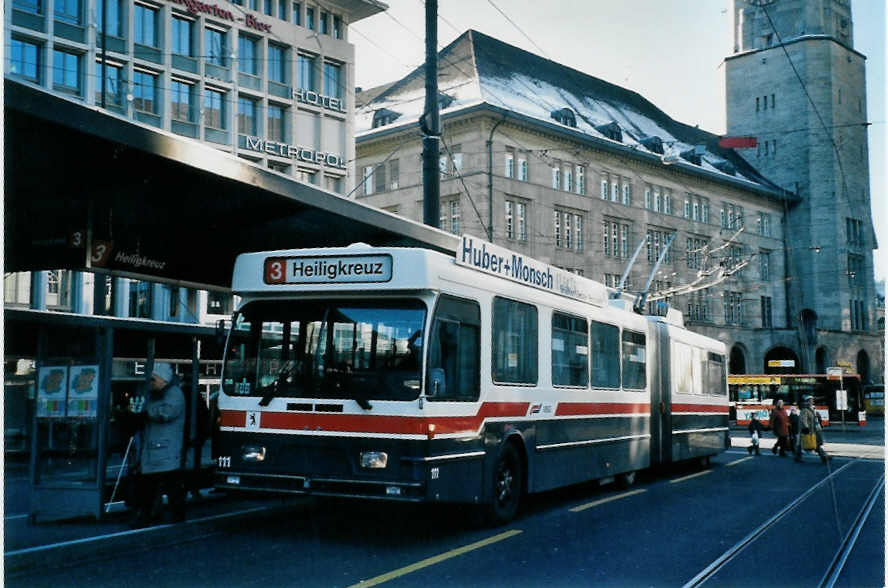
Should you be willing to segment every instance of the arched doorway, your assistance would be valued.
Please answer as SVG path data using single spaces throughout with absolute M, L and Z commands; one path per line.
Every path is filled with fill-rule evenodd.
M 821 347 L 816 350 L 815 357 L 815 373 L 820 374 L 825 374 L 828 364 L 827 351 L 825 347 Z
M 871 383 L 870 372 L 870 363 L 868 355 L 863 349 L 857 353 L 857 372 L 860 376 L 862 383 Z
M 773 374 L 786 373 L 800 373 L 800 363 L 797 354 L 792 350 L 786 347 L 775 347 L 766 353 L 764 360 L 763 373 Z M 769 363 L 773 361 L 780 361 L 783 365 L 769 367 Z
M 729 374 L 746 374 L 746 364 L 745 355 L 742 349 L 739 345 L 734 345 L 731 349 L 730 353 L 728 371 Z

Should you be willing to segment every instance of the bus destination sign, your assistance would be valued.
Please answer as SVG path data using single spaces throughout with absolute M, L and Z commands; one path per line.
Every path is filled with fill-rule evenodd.
M 457 264 L 551 292 L 601 306 L 605 305 L 607 300 L 606 288 L 602 285 L 577 275 L 475 237 L 463 234 L 456 258 Z
M 389 282 L 392 277 L 392 257 L 388 255 L 360 255 L 352 256 L 272 257 L 265 259 L 264 278 L 265 284 L 323 284 Z

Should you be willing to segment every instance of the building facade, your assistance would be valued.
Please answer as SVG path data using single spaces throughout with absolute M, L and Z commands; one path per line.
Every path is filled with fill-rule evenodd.
M 332 0 L 328 1 L 254 0 L 203 2 L 189 0 L 5 0 L 5 75 L 143 124 L 197 140 L 293 178 L 344 195 L 354 186 L 350 162 L 354 157 L 354 47 L 348 41 L 348 25 L 387 8 L 375 0 Z M 231 296 L 126 279 L 63 270 L 6 275 L 4 292 L 6 305 L 200 323 L 231 312 Z
M 672 120 L 642 96 L 469 30 L 439 54 L 442 119 L 440 229 L 473 234 L 616 287 L 640 243 L 640 254 L 629 270 L 624 290 L 638 293 L 651 281 L 645 312 L 662 313 L 668 304 L 682 311 L 689 328 L 724 341 L 730 350 L 732 373 L 768 372 L 768 362 L 799 351 L 798 332 L 790 315 L 794 307 L 786 279 L 791 271 L 786 245 L 794 229 L 786 224 L 787 212 L 800 204 L 796 193 L 770 181 L 735 150 L 719 148 L 717 136 Z M 422 114 L 423 72 L 419 70 L 385 88 L 368 90 L 356 116 L 358 197 L 376 207 L 417 220 L 422 220 L 421 136 L 417 121 Z M 840 360 L 869 347 L 861 340 L 857 349 L 835 357 Z M 659 269 L 653 268 L 670 242 Z
M 865 56 L 854 50 L 850 0 L 779 0 L 754 3 L 735 0 L 735 52 L 725 59 L 728 134 L 759 136 L 759 149 L 741 154 L 773 182 L 800 195 L 800 203 L 787 211 L 787 224 L 793 228 L 787 241 L 790 328 L 794 325 L 799 333 L 798 351 L 805 366 L 844 365 L 865 375 L 872 372 L 871 366 L 880 362 L 872 250 L 876 247 L 871 212 L 868 158 Z

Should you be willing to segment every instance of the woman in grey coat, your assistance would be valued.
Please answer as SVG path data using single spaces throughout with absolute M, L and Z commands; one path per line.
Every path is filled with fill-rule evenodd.
M 141 435 L 138 474 L 134 481 L 135 487 L 136 516 L 132 524 L 134 528 L 143 527 L 162 516 L 162 495 L 167 494 L 173 521 L 180 521 L 185 519 L 185 491 L 182 476 L 182 463 L 185 416 L 185 399 L 178 380 L 169 364 L 157 361 L 154 366 L 145 408 L 145 423 Z

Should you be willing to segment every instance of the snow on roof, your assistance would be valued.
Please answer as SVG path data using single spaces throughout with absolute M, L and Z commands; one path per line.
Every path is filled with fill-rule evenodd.
M 641 140 L 659 136 L 666 153 L 682 153 L 703 145 L 699 166 L 679 157 L 676 164 L 751 183 L 769 190 L 780 190 L 760 174 L 733 150 L 717 147 L 718 136 L 674 120 L 638 93 L 551 61 L 470 29 L 439 53 L 439 91 L 453 100 L 440 111 L 442 116 L 484 103 L 552 125 L 560 126 L 596 141 L 659 157 L 650 141 Z M 393 124 L 385 125 L 386 131 L 416 124 L 424 109 L 424 68 L 419 67 L 358 110 L 354 119 L 357 138 L 370 136 L 380 130 L 373 127 L 374 111 L 385 109 L 402 114 Z M 614 123 L 619 126 L 619 133 L 608 133 Z M 562 116 L 564 108 L 569 108 L 574 116 Z

